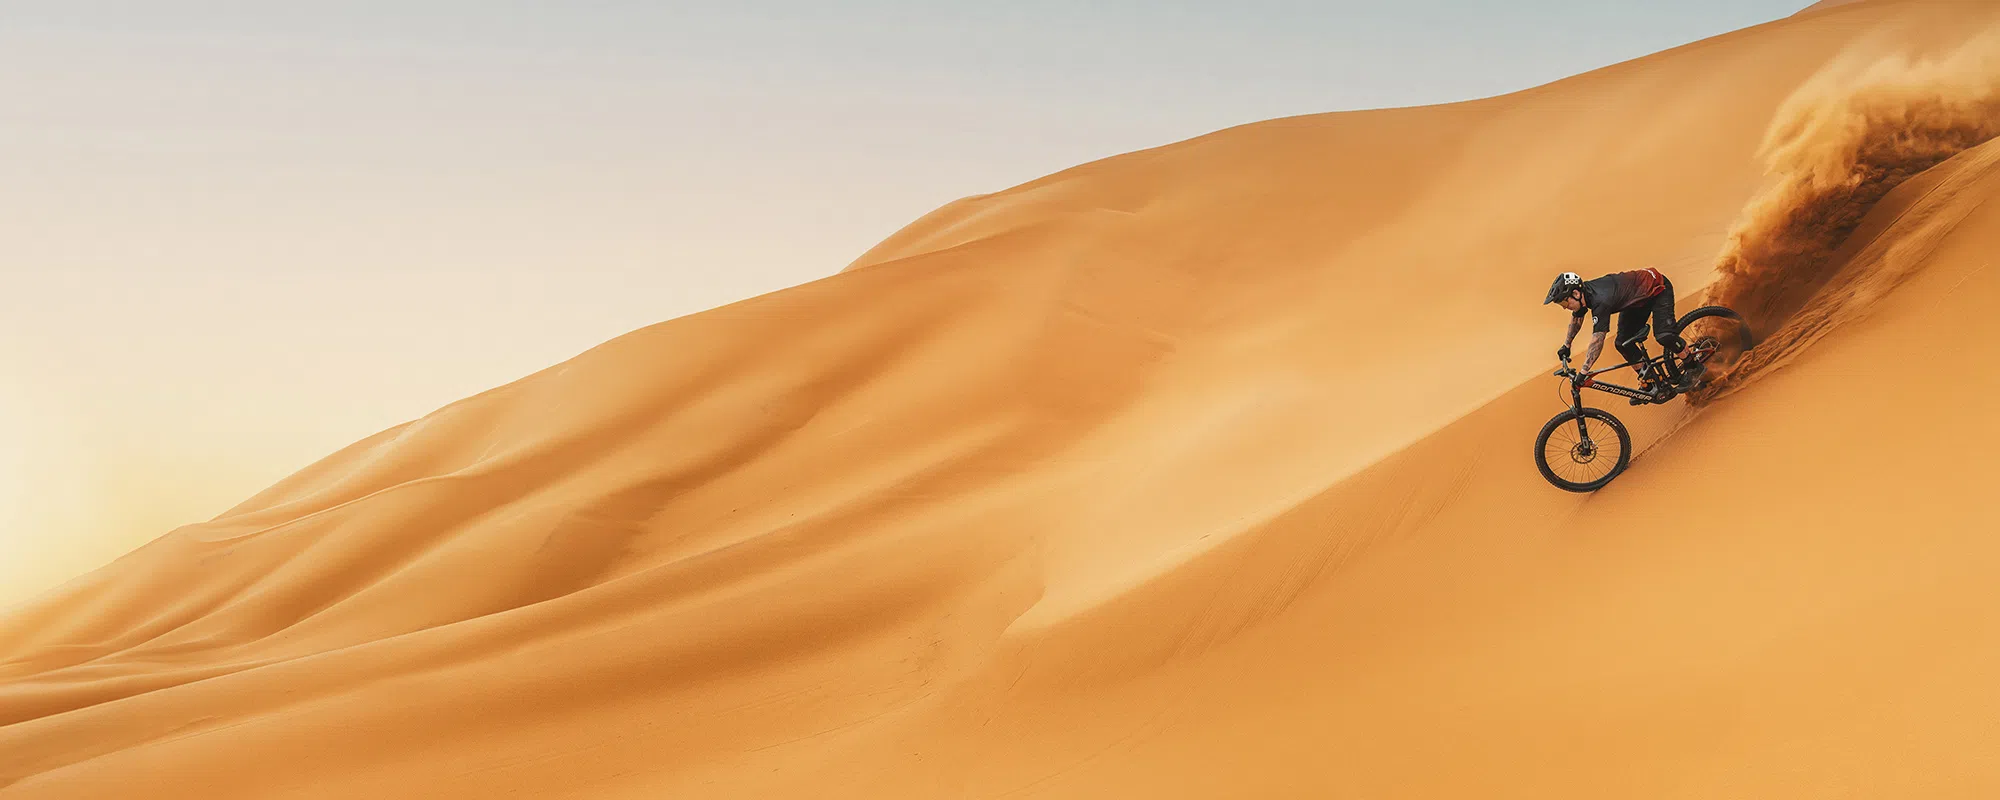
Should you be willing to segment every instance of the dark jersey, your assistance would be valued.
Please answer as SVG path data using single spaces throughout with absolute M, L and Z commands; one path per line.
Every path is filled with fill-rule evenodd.
M 1621 311 L 1640 305 L 1660 292 L 1665 284 L 1664 276 L 1655 269 L 1648 269 L 1613 273 L 1582 283 L 1584 306 L 1573 313 L 1573 317 L 1580 319 L 1587 310 L 1594 315 L 1593 332 L 1609 333 L 1611 317 Z

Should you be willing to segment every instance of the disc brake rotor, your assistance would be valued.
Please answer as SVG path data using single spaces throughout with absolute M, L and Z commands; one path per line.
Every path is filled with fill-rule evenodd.
M 1594 460 L 1597 454 L 1597 448 L 1592 442 L 1584 441 L 1574 445 L 1571 450 L 1571 457 L 1574 462 L 1580 464 L 1586 464 Z

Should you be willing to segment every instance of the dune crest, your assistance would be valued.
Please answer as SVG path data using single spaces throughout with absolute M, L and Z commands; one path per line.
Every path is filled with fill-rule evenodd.
M 1866 0 L 1820 0 L 1802 10 L 1797 14 L 1803 14 L 1857 4 Z

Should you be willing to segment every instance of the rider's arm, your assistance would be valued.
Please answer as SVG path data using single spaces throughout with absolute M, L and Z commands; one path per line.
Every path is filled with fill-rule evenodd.
M 1572 316 L 1567 329 L 1562 346 L 1566 348 L 1573 343 L 1575 337 L 1581 329 L 1583 317 L 1580 313 Z
M 1605 331 L 1594 331 L 1587 348 L 1581 372 L 1589 372 L 1601 354 L 1607 335 Z
M 1582 371 L 1588 373 L 1602 352 L 1604 343 L 1608 335 L 1610 326 L 1610 316 L 1608 312 L 1593 311 L 1593 335 L 1588 347 Z

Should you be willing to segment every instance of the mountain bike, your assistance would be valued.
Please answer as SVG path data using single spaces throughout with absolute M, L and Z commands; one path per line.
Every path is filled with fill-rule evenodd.
M 1754 345 L 1749 325 L 1735 312 L 1722 306 L 1703 306 L 1681 317 L 1663 342 L 1668 350 L 1655 357 L 1646 353 L 1645 343 L 1650 333 L 1649 325 L 1618 343 L 1619 350 L 1635 345 L 1643 357 L 1617 365 L 1582 373 L 1571 368 L 1567 358 L 1552 375 L 1569 381 L 1571 407 L 1553 417 L 1542 427 L 1535 444 L 1535 461 L 1543 477 L 1556 487 L 1570 492 L 1592 492 L 1606 485 L 1628 467 L 1631 456 L 1631 437 L 1621 421 L 1605 409 L 1584 407 L 1581 391 L 1587 388 L 1628 398 L 1635 405 L 1662 404 L 1707 385 L 1709 361 L 1722 351 L 1730 328 L 1735 328 L 1742 351 Z M 1628 367 L 1651 377 L 1650 388 L 1628 387 L 1596 380 L 1596 376 Z M 1702 320 L 1707 322 L 1693 341 L 1682 340 L 1680 335 Z

